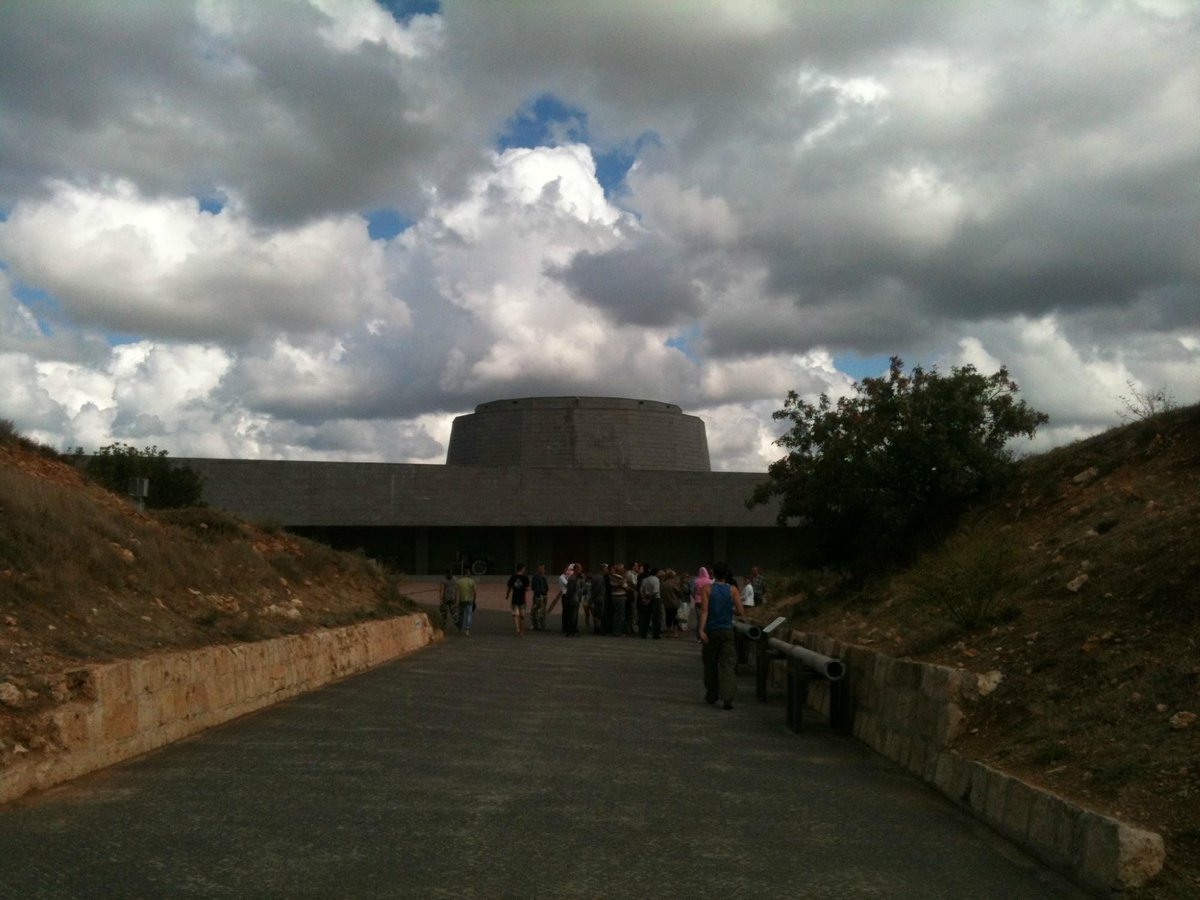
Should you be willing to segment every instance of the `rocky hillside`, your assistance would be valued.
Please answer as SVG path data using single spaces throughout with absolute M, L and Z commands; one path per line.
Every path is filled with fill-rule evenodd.
M 972 669 L 994 685 L 958 748 L 961 752 L 1066 796 L 1087 807 L 1162 833 L 1168 844 L 1168 870 L 1145 892 L 1147 897 L 1200 897 L 1200 580 L 1200 406 L 1168 412 L 1022 462 L 1011 490 L 971 513 L 943 545 L 931 549 L 906 572 L 857 584 L 835 573 L 805 573 L 791 580 L 787 609 L 796 625 L 890 653 Z

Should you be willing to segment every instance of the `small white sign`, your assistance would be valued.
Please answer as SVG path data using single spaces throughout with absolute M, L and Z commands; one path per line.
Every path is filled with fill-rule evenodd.
M 776 629 L 786 621 L 786 617 L 783 616 L 779 616 L 762 629 L 764 635 L 769 635 Z

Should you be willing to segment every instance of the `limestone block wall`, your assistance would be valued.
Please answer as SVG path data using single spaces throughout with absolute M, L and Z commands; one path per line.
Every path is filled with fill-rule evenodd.
M 141 754 L 222 723 L 388 661 L 431 643 L 440 636 L 423 613 L 254 643 L 217 646 L 95 666 L 87 670 L 88 683 L 82 692 L 92 699 L 64 704 L 43 714 L 37 730 L 48 738 L 44 747 L 17 757 L 0 771 L 0 804 Z
M 979 699 L 979 677 L 969 671 L 893 658 L 864 647 L 843 643 L 822 635 L 794 632 L 780 637 L 824 655 L 841 659 L 846 665 L 855 737 L 905 768 L 1052 867 L 1091 888 L 1109 893 L 1142 886 L 1159 872 L 1166 858 L 1162 836 L 1084 809 L 1052 793 L 958 754 L 950 747 L 966 726 L 969 707 Z M 807 697 L 811 706 L 829 715 L 829 682 L 813 680 Z M 784 686 L 787 670 L 781 661 L 773 664 L 772 683 Z

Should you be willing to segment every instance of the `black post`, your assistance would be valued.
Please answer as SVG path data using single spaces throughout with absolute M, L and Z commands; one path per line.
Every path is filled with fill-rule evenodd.
M 788 667 L 787 690 L 787 727 L 795 733 L 802 733 L 803 712 L 807 702 L 808 672 L 807 668 L 800 660 L 789 657 L 787 663 Z
M 787 662 L 786 689 L 785 701 L 786 717 L 786 725 L 788 729 L 794 732 L 796 730 L 794 720 L 794 692 L 798 689 L 795 683 L 794 668 L 794 662 L 789 658 Z
M 847 680 L 841 679 L 830 683 L 830 725 L 837 728 L 844 734 L 851 734 L 853 727 L 850 699 Z
M 767 694 L 769 667 L 772 655 L 764 642 L 760 642 L 756 647 L 756 696 L 761 701 L 767 701 Z
M 749 663 L 749 654 L 751 641 L 739 631 L 735 631 L 736 666 L 741 667 Z

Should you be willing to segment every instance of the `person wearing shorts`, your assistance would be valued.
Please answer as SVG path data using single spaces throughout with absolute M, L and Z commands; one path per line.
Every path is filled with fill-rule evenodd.
M 517 636 L 524 634 L 524 621 L 527 601 L 526 595 L 530 586 L 530 579 L 525 575 L 525 563 L 519 563 L 513 575 L 508 579 L 506 589 L 506 599 L 510 601 Z

